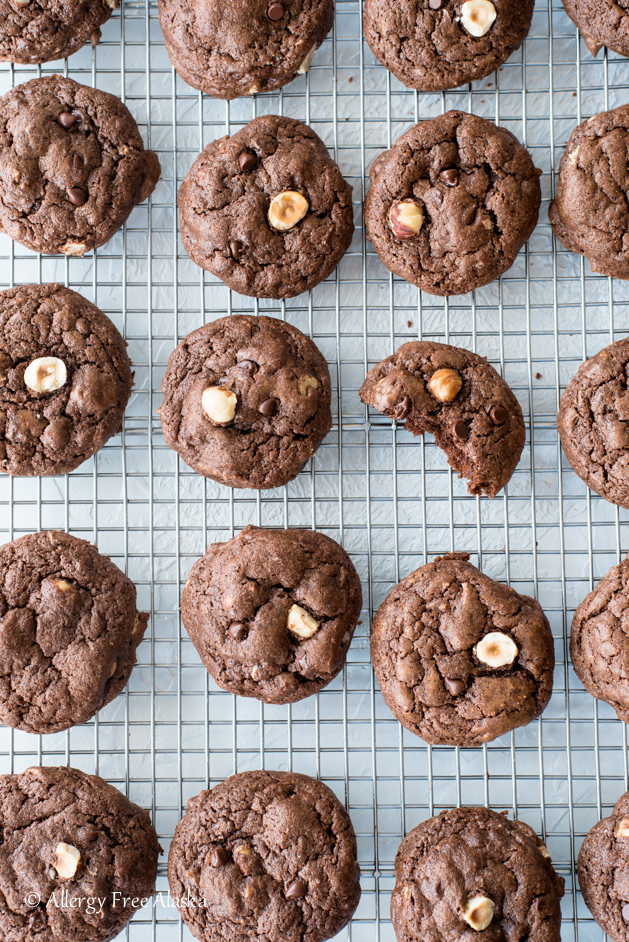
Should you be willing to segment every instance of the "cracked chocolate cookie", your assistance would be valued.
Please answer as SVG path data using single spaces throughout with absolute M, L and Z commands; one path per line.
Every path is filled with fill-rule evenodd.
M 428 432 L 434 434 L 437 445 L 445 451 L 449 464 L 468 480 L 468 491 L 472 494 L 486 493 L 491 498 L 509 481 L 519 460 L 525 440 L 525 428 L 521 408 L 509 386 L 485 359 L 464 349 L 427 341 L 413 341 L 405 344 L 369 372 L 359 392 L 361 400 L 387 416 L 406 423 L 406 427 L 416 436 Z
M 33 251 L 78 256 L 107 242 L 126 221 L 135 205 L 146 199 L 153 190 L 160 175 L 159 161 L 155 153 L 146 150 L 134 119 L 124 104 L 111 94 L 81 85 L 59 75 L 49 75 L 17 86 L 0 98 L 0 230 Z
M 124 340 L 112 322 L 96 307 L 77 293 L 58 284 L 26 285 L 0 292 L 0 471 L 15 475 L 59 475 L 73 470 L 99 450 L 120 429 L 133 384 L 133 375 Z
M 331 388 L 327 363 L 314 343 L 295 327 L 277 319 L 261 316 L 233 315 L 213 322 L 189 334 L 171 355 L 162 385 L 165 400 L 159 410 L 166 442 L 195 471 L 231 487 L 265 489 L 282 486 L 296 477 L 316 451 L 331 427 Z
M 306 125 L 290 118 L 268 115 L 255 119 L 234 135 L 214 141 L 203 150 L 187 174 L 178 196 L 182 240 L 187 253 L 197 265 L 211 272 L 238 293 L 259 298 L 290 298 L 316 286 L 333 272 L 350 245 L 354 229 L 351 187 L 344 179 L 320 138 Z
M 406 86 L 424 91 L 440 91 L 456 87 L 485 77 L 507 60 L 512 53 L 520 47 L 529 32 L 535 0 L 366 0 L 364 11 L 364 28 L 365 36 L 375 56 Z
M 369 237 L 386 268 L 432 295 L 453 296 L 487 285 L 509 269 L 536 226 L 541 198 L 539 175 L 528 152 L 509 131 L 485 119 L 459 111 L 452 111 L 414 126 L 374 162 L 370 171 L 371 187 L 364 204 L 365 221 Z
M 629 173 L 626 156 L 629 145 L 629 105 L 624 105 L 612 110 L 598 114 L 578 125 L 572 133 L 560 162 L 558 183 L 556 196 L 549 208 L 549 218 L 555 235 L 566 249 L 588 258 L 593 271 L 616 278 L 629 279 Z M 623 13 L 623 19 L 629 20 L 628 15 Z
M 629 888 L 627 877 L 629 870 L 629 791 L 619 798 L 610 817 L 600 820 L 589 832 L 582 843 L 578 858 L 578 879 L 584 901 L 598 924 L 614 942 L 629 942 Z
M 557 427 L 565 455 L 574 471 L 588 487 L 612 503 L 629 509 L 629 337 L 613 343 L 582 364 L 562 395 L 557 420 Z
M 87 542 L 59 531 L 46 531 L 22 537 L 0 548 L 0 720 L 6 725 L 34 733 L 54 733 L 86 722 L 121 692 L 128 682 L 148 621 L 148 614 L 137 612 L 135 587 L 117 567 Z
M 334 20 L 334 0 L 229 0 L 228 4 L 215 0 L 159 0 L 159 16 L 167 50 L 174 68 L 188 84 L 216 98 L 228 100 L 280 88 L 308 70 L 315 53 L 331 28 Z
M 562 0 L 565 11 L 578 28 L 591 54 L 596 57 L 601 48 L 605 46 L 621 55 L 629 57 L 629 18 L 626 2 L 613 0 Z
M 548 703 L 553 688 L 554 646 L 549 624 L 538 602 L 490 579 L 470 563 L 468 553 L 453 553 L 438 558 L 404 578 L 381 605 L 371 627 L 371 656 L 384 700 L 401 724 L 429 743 L 471 747 L 488 742 L 539 717 Z
M 229 542 L 210 545 L 204 556 L 193 566 L 182 595 L 181 610 L 184 625 L 207 670 L 221 688 L 270 703 L 297 702 L 327 686 L 342 669 L 361 609 L 362 597 L 360 579 L 347 553 L 335 541 L 316 531 L 298 529 L 272 530 L 249 526 Z
M 78 938 L 85 942 L 110 942 L 149 899 L 154 891 L 160 847 L 148 813 L 100 778 L 75 769 L 62 767 L 32 767 L 20 774 L 0 776 L 0 824 L 3 830 L 0 875 L 0 931 L 3 939 L 27 942 L 56 942 Z
M 465 807 L 446 811 L 418 825 L 402 841 L 395 860 L 396 885 L 391 899 L 391 917 L 398 942 L 429 939 L 433 942 L 449 942 L 454 939 L 473 939 L 475 933 L 483 933 L 482 938 L 496 940 L 516 938 L 537 942 L 559 942 L 561 921 L 560 900 L 564 893 L 564 880 L 555 873 L 546 847 L 527 824 L 482 807 Z
M 187 812 L 178 825 L 169 851 L 168 878 L 173 899 L 203 900 L 203 906 L 180 906 L 181 916 L 194 937 L 204 942 L 325 942 L 348 924 L 359 902 L 360 892 L 356 839 L 349 815 L 331 790 L 318 780 L 292 772 L 254 771 L 234 775 L 210 791 L 204 791 L 188 802 Z
M 100 26 L 104 24 L 119 5 L 120 0 L 23 0 L 0 0 L 0 60 L 26 64 L 39 63 L 65 58 L 76 52 L 90 39 L 95 45 L 100 37 Z
M 629 555 L 619 565 L 613 566 L 581 603 L 575 612 L 572 623 L 570 638 L 570 651 L 574 670 L 588 692 L 597 699 L 603 700 L 612 706 L 621 720 L 629 723 L 629 688 L 627 684 L 626 658 L 629 647 Z

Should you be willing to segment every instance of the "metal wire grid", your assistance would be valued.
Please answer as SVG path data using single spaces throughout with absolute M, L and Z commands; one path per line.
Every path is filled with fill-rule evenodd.
M 592 59 L 559 4 L 539 0 L 526 46 L 495 74 L 471 87 L 443 94 L 417 94 L 404 88 L 376 62 L 361 35 L 362 0 L 337 0 L 336 26 L 307 74 L 278 93 L 226 104 L 197 94 L 175 75 L 166 54 L 154 4 L 130 1 L 105 25 L 100 45 L 43 68 L 2 66 L 0 89 L 55 71 L 120 95 L 135 115 L 146 141 L 160 156 L 164 173 L 152 200 L 135 209 L 127 226 L 109 244 L 83 259 L 40 257 L 1 237 L 1 285 L 61 280 L 100 305 L 125 334 L 136 371 L 136 386 L 121 434 L 75 473 L 58 479 L 0 479 L 0 528 L 6 540 L 44 528 L 61 528 L 91 540 L 125 569 L 137 585 L 140 605 L 151 614 L 150 626 L 127 691 L 85 726 L 42 738 L 0 727 L 1 770 L 10 773 L 36 763 L 72 765 L 101 775 L 151 811 L 165 850 L 188 798 L 237 770 L 286 767 L 322 777 L 347 804 L 358 835 L 364 894 L 355 919 L 339 938 L 394 940 L 388 913 L 395 852 L 403 833 L 442 808 L 474 803 L 509 810 L 541 832 L 567 885 L 562 938 L 601 938 L 574 886 L 574 864 L 582 836 L 629 786 L 626 729 L 609 708 L 586 695 L 568 665 L 567 630 L 576 604 L 629 546 L 628 515 L 588 492 L 562 460 L 554 423 L 560 393 L 582 360 L 629 330 L 629 286 L 592 274 L 587 263 L 553 243 L 546 212 L 561 151 L 579 120 L 629 99 L 629 63 L 611 53 Z M 414 568 L 450 549 L 468 550 L 485 572 L 539 598 L 551 622 L 557 649 L 555 693 L 541 720 L 480 749 L 431 748 L 401 728 L 383 704 L 370 667 L 369 618 L 395 583 Z M 246 524 L 316 527 L 346 545 L 363 579 L 365 610 L 343 674 L 321 694 L 293 706 L 274 707 L 222 693 L 207 676 L 179 621 L 178 600 L 187 572 L 209 542 L 230 537 Z M 422 294 L 385 271 L 360 229 L 361 203 L 370 163 L 415 121 L 454 107 L 484 115 L 511 129 L 528 146 L 543 174 L 544 207 L 539 226 L 515 265 L 501 280 L 464 298 L 438 299 Z M 324 138 L 354 189 L 357 229 L 352 247 L 334 275 L 310 294 L 282 304 L 239 297 L 196 267 L 182 251 L 175 208 L 176 191 L 201 146 L 263 113 L 280 113 L 304 119 Z M 335 426 L 308 469 L 287 487 L 269 492 L 232 491 L 196 476 L 166 448 L 155 412 L 167 357 L 190 329 L 234 311 L 263 312 L 288 319 L 313 337 L 328 359 L 334 384 Z M 367 415 L 356 394 L 367 369 L 406 340 L 419 337 L 465 346 L 489 357 L 513 387 L 523 407 L 528 429 L 525 453 L 507 490 L 493 501 L 470 497 L 431 440 L 416 440 L 377 413 Z M 165 895 L 136 915 L 126 931 L 132 940 L 191 938 Z M 164 857 L 157 892 L 167 894 Z

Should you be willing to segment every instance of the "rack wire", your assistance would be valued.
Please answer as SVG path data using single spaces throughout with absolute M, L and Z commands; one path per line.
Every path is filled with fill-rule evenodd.
M 588 941 L 602 937 L 575 888 L 574 865 L 582 837 L 628 787 L 627 730 L 610 708 L 586 695 L 569 665 L 567 639 L 573 609 L 629 546 L 628 514 L 587 491 L 562 457 L 554 424 L 560 395 L 582 360 L 629 331 L 629 285 L 592 274 L 587 262 L 554 244 L 546 215 L 561 154 L 572 128 L 587 116 L 628 101 L 629 62 L 610 52 L 592 58 L 557 0 L 537 0 L 532 29 L 524 47 L 488 79 L 446 94 L 416 93 L 401 86 L 375 59 L 361 36 L 362 0 L 337 0 L 336 25 L 307 74 L 277 93 L 225 103 L 198 94 L 176 75 L 166 55 L 154 2 L 130 0 L 104 27 L 102 41 L 62 62 L 38 67 L 0 65 L 0 92 L 39 75 L 57 72 L 120 95 L 137 119 L 146 143 L 158 152 L 164 173 L 151 200 L 135 209 L 126 227 L 101 249 L 83 258 L 41 257 L 0 236 L 0 286 L 61 280 L 104 309 L 126 336 L 137 380 L 122 432 L 77 471 L 61 479 L 0 478 L 0 535 L 7 540 L 45 528 L 61 528 L 92 541 L 123 568 L 137 585 L 140 605 L 152 618 L 127 690 L 87 725 L 44 738 L 0 727 L 0 771 L 16 773 L 34 763 L 70 765 L 99 774 L 151 811 L 165 851 L 188 798 L 236 771 L 259 768 L 292 769 L 323 778 L 347 804 L 358 836 L 363 895 L 356 917 L 339 939 L 393 942 L 389 908 L 395 852 L 404 833 L 439 810 L 461 804 L 483 804 L 518 815 L 543 835 L 558 870 L 566 879 L 562 939 Z M 418 566 L 452 549 L 467 551 L 484 572 L 540 599 L 552 626 L 558 656 L 553 697 L 542 719 L 476 750 L 430 747 L 398 725 L 382 701 L 369 661 L 369 619 L 395 583 Z M 322 693 L 292 706 L 268 706 L 224 693 L 208 677 L 179 620 L 178 598 L 189 569 L 210 542 L 228 538 L 249 523 L 274 527 L 316 527 L 344 544 L 363 578 L 364 611 L 343 673 Z M 538 227 L 511 270 L 497 282 L 470 295 L 446 300 L 427 296 L 387 272 L 364 237 L 361 207 L 371 161 L 413 123 L 454 107 L 469 110 L 510 128 L 529 149 L 542 173 L 544 204 Z M 175 193 L 201 147 L 266 112 L 304 119 L 324 139 L 353 188 L 357 229 L 351 249 L 333 275 L 313 292 L 283 303 L 239 297 L 187 259 L 179 237 Z M 167 357 L 190 329 L 235 311 L 268 313 L 288 320 L 312 336 L 329 361 L 333 384 L 334 428 L 307 469 L 288 487 L 269 492 L 233 491 L 193 474 L 165 445 L 156 412 Z M 514 388 L 528 424 L 526 449 L 508 488 L 493 500 L 470 497 L 430 438 L 416 440 L 378 413 L 367 414 L 356 393 L 368 368 L 409 339 L 424 338 L 465 346 L 487 356 Z M 137 913 L 126 931 L 131 941 L 191 939 L 168 898 L 165 856 L 159 870 L 156 904 Z

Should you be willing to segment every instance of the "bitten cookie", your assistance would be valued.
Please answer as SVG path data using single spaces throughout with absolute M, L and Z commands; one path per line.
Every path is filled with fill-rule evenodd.
M 23 286 L 0 292 L 0 470 L 15 475 L 59 475 L 73 470 L 99 450 L 120 429 L 133 384 L 133 375 L 124 340 L 112 322 L 96 307 L 77 293 L 58 284 Z
M 629 686 L 627 682 L 626 658 L 629 645 L 629 555 L 619 565 L 612 567 L 576 609 L 572 622 L 570 640 L 570 650 L 574 670 L 588 692 L 594 697 L 609 703 L 623 722 L 629 722 Z
M 104 24 L 119 5 L 121 0 L 63 0 L 62 4 L 54 0 L 11 0 L 0 0 L 0 60 L 28 64 L 62 59 L 76 52 L 90 39 L 95 45 L 100 37 L 100 26 Z
M 391 592 L 378 611 L 371 629 L 371 657 L 385 702 L 401 724 L 431 744 L 478 746 L 540 717 L 551 696 L 554 664 L 554 646 L 549 624 L 538 602 L 490 579 L 470 563 L 468 553 L 453 553 L 436 559 L 403 579 Z
M 364 207 L 368 235 L 386 268 L 430 294 L 442 296 L 459 295 L 488 284 L 510 268 L 537 224 L 541 195 L 539 175 L 528 152 L 509 131 L 485 119 L 458 111 L 452 111 L 414 126 L 374 162 L 370 171 L 371 185 Z
M 350 817 L 331 790 L 318 780 L 291 772 L 255 771 L 234 775 L 210 791 L 204 791 L 188 802 L 188 810 L 176 829 L 168 858 L 168 879 L 173 900 L 203 900 L 203 906 L 180 905 L 181 916 L 194 937 L 205 942 L 322 942 L 337 934 L 350 920 L 361 898 L 356 840 Z
M 316 286 L 334 270 L 350 245 L 354 229 L 351 187 L 344 179 L 320 138 L 304 123 L 288 118 L 269 115 L 257 118 L 233 136 L 216 140 L 204 149 L 187 174 L 178 196 L 182 240 L 187 254 L 202 268 L 207 269 L 240 294 L 263 298 L 290 298 Z
M 629 942 L 629 888 L 627 877 L 629 870 L 629 791 L 619 798 L 610 817 L 600 820 L 587 834 L 581 846 L 578 858 L 578 875 L 580 888 L 585 902 L 597 923 L 614 942 Z
M 374 54 L 404 85 L 424 91 L 441 91 L 483 78 L 507 60 L 511 54 L 521 46 L 530 29 L 535 0 L 448 0 L 366 0 L 364 11 L 364 28 L 365 36 Z
M 626 154 L 629 147 L 629 105 L 623 105 L 611 111 L 601 113 L 578 125 L 572 133 L 560 162 L 558 183 L 556 196 L 549 208 L 549 218 L 555 235 L 566 249 L 587 257 L 593 271 L 616 278 L 629 279 L 629 171 L 627 167 Z M 628 20 L 627 14 L 623 13 L 623 19 Z
M 59 531 L 46 531 L 22 537 L 0 547 L 0 720 L 5 724 L 31 733 L 54 733 L 86 722 L 121 692 L 127 683 L 136 660 L 136 650 L 146 630 L 149 615 L 136 611 L 136 588 L 117 567 L 87 542 Z
M 509 481 L 519 460 L 525 440 L 525 429 L 522 411 L 511 389 L 484 358 L 461 348 L 425 341 L 415 341 L 402 345 L 394 355 L 387 358 L 369 372 L 359 392 L 361 400 L 387 416 L 406 423 L 406 427 L 416 436 L 428 432 L 434 434 L 437 445 L 445 451 L 449 464 L 468 480 L 468 491 L 472 494 L 486 493 L 491 498 Z
M 614 0 L 562 0 L 566 13 L 579 29 L 588 48 L 593 56 L 597 56 L 600 49 L 604 46 L 624 56 L 629 56 L 629 19 L 626 8 L 623 3 L 619 3 Z
M 587 486 L 612 503 L 629 509 L 629 337 L 610 345 L 582 364 L 562 395 L 557 420 L 557 426 L 565 455 L 575 472 Z
M 231 487 L 265 489 L 282 486 L 296 477 L 316 451 L 331 427 L 331 388 L 327 363 L 314 343 L 298 329 L 283 321 L 263 316 L 231 315 L 190 333 L 171 355 L 162 385 L 165 400 L 159 410 L 166 442 L 195 471 Z
M 335 541 L 316 531 L 298 529 L 272 530 L 249 526 L 229 542 L 210 545 L 204 556 L 193 566 L 182 595 L 181 610 L 184 625 L 206 668 L 221 688 L 270 703 L 287 703 L 301 700 L 327 686 L 342 669 L 361 609 L 362 597 L 360 579 L 347 553 Z
M 27 942 L 58 942 L 69 939 L 80 939 L 84 942 L 110 942 L 153 895 L 160 847 L 149 814 L 100 778 L 71 768 L 57 767 L 31 767 L 22 774 L 0 776 L 0 823 L 3 830 L 0 873 L 0 924 L 3 939 Z
M 0 229 L 16 241 L 37 252 L 78 256 L 107 242 L 126 221 L 135 205 L 146 199 L 153 190 L 161 173 L 157 155 L 145 149 L 134 118 L 122 102 L 111 94 L 84 86 L 58 75 L 49 75 L 17 86 L 0 98 Z
M 564 893 L 564 880 L 555 873 L 546 847 L 527 824 L 482 807 L 466 807 L 446 811 L 418 825 L 402 841 L 395 860 L 396 883 L 391 902 L 391 917 L 398 941 L 429 940 L 436 942 L 475 938 L 475 933 L 486 939 L 526 939 L 530 942 L 559 942 L 561 921 L 560 900 Z
M 279 88 L 308 70 L 315 53 L 332 27 L 334 16 L 334 0 L 230 0 L 226 4 L 216 0 L 159 0 L 159 16 L 167 51 L 177 72 L 190 85 L 216 98 L 229 100 Z

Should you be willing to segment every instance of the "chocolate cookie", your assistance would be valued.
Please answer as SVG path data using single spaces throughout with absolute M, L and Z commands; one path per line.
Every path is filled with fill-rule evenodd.
M 331 427 L 331 388 L 327 363 L 314 343 L 299 330 L 286 322 L 263 316 L 232 315 L 215 321 L 189 334 L 171 355 L 162 385 L 165 400 L 159 410 L 166 442 L 197 472 L 232 487 L 266 489 L 282 486 L 296 477 L 316 451 Z
M 406 86 L 425 91 L 442 91 L 485 77 L 507 60 L 512 53 L 520 47 L 529 32 L 535 0 L 421 0 L 366 0 L 364 11 L 364 34 L 375 56 Z
M 122 418 L 133 387 L 133 375 L 124 340 L 112 322 L 96 307 L 77 293 L 59 284 L 23 286 L 0 292 L 0 470 L 15 475 L 60 475 L 75 469 L 96 452 L 122 428 Z
M 178 201 L 183 245 L 189 256 L 202 268 L 209 270 L 241 295 L 276 299 L 293 297 L 319 284 L 334 270 L 349 247 L 354 230 L 351 186 L 344 179 L 320 138 L 308 126 L 290 118 L 268 115 L 254 119 L 232 137 L 224 137 L 208 145 L 194 162 L 179 191 Z
M 619 565 L 612 567 L 578 607 L 573 617 L 570 639 L 570 650 L 574 670 L 588 692 L 594 697 L 609 703 L 623 722 L 629 722 L 629 688 L 627 684 L 626 660 L 629 647 L 629 555 Z
M 554 233 L 566 249 L 587 257 L 593 270 L 612 277 L 629 279 L 629 170 L 627 166 L 626 155 L 629 144 L 629 105 L 623 105 L 611 111 L 601 113 L 578 125 L 572 133 L 560 162 L 558 183 L 556 196 L 549 208 L 549 217 Z M 622 20 L 629 19 L 623 10 Z
M 17 86 L 0 98 L 0 230 L 32 250 L 44 253 L 78 256 L 108 241 L 127 219 L 135 205 L 150 196 L 160 175 L 159 160 L 152 151 L 145 151 L 135 120 L 122 102 L 111 94 L 84 86 L 58 75 L 49 75 Z
M 450 942 L 455 939 L 473 939 L 478 932 L 485 940 L 525 939 L 529 942 L 559 942 L 561 921 L 560 900 L 564 893 L 564 880 L 555 873 L 546 847 L 527 824 L 482 807 L 467 807 L 446 811 L 420 824 L 405 837 L 400 846 L 395 861 L 396 884 L 391 900 L 391 917 L 398 941 L 427 940 L 434 942 Z
M 223 689 L 270 703 L 293 703 L 313 694 L 331 682 L 342 669 L 361 609 L 362 597 L 360 579 L 348 555 L 334 540 L 311 529 L 270 530 L 248 526 L 236 537 L 225 543 L 212 544 L 191 570 L 181 598 L 182 619 L 192 641 L 208 671 Z
M 194 937 L 205 942 L 323 942 L 338 933 L 350 920 L 361 898 L 355 833 L 349 816 L 330 788 L 308 776 L 289 772 L 253 771 L 234 775 L 210 791 L 204 791 L 188 802 L 188 810 L 176 829 L 168 858 L 168 877 L 173 900 L 188 899 L 202 904 L 179 906 L 184 921 Z
M 100 37 L 100 26 L 104 24 L 119 5 L 120 0 L 64 0 L 60 3 L 55 0 L 0 0 L 0 60 L 26 64 L 39 63 L 65 58 L 77 51 L 90 39 L 95 45 Z
M 547 706 L 553 688 L 554 646 L 549 624 L 538 602 L 490 579 L 470 563 L 468 553 L 453 553 L 438 558 L 407 576 L 393 589 L 378 611 L 371 628 L 371 657 L 385 702 L 401 724 L 429 743 L 462 746 L 478 746 L 536 719 Z
M 456 110 L 415 125 L 373 163 L 370 174 L 371 188 L 365 200 L 365 221 L 369 237 L 386 268 L 430 294 L 442 296 L 460 295 L 490 283 L 510 268 L 536 226 L 541 198 L 539 175 L 528 152 L 509 131 L 485 119 Z
M 618 799 L 610 817 L 598 822 L 589 832 L 582 843 L 578 861 L 579 883 L 585 904 L 601 928 L 615 942 L 629 942 L 629 885 L 627 881 L 629 870 L 629 791 Z
M 0 547 L 0 719 L 5 725 L 36 733 L 54 733 L 86 722 L 121 692 L 127 683 L 136 659 L 135 654 L 146 629 L 149 615 L 136 611 L 136 588 L 119 569 L 88 542 L 58 531 L 46 531 L 22 537 Z
M 629 56 L 629 21 L 626 3 L 613 0 L 562 0 L 565 11 L 579 29 L 588 48 L 593 56 L 597 56 L 603 45 L 624 56 Z
M 512 391 L 485 359 L 464 349 L 438 343 L 414 341 L 402 345 L 394 355 L 387 358 L 369 372 L 359 392 L 361 400 L 389 417 L 406 422 L 406 426 L 415 436 L 428 432 L 434 434 L 437 445 L 445 451 L 449 464 L 468 480 L 468 491 L 472 494 L 486 493 L 491 498 L 509 481 L 519 460 L 526 439 L 522 411 Z
M 582 364 L 562 395 L 557 420 L 557 426 L 565 455 L 576 474 L 594 491 L 612 503 L 629 509 L 629 337 L 610 345 Z
M 21 940 L 25 942 L 57 942 L 78 938 L 83 942 L 107 942 L 115 937 L 139 909 L 149 901 L 154 891 L 160 847 L 148 813 L 100 778 L 71 768 L 55 767 L 31 767 L 22 774 L 0 776 L 0 822 L 2 829 L 2 847 L 0 853 L 0 934 L 4 940 Z
M 215 0 L 159 0 L 159 15 L 167 51 L 175 69 L 188 84 L 216 98 L 229 100 L 279 88 L 306 72 L 315 53 L 331 28 L 334 20 L 334 0 L 230 0 L 226 3 Z

